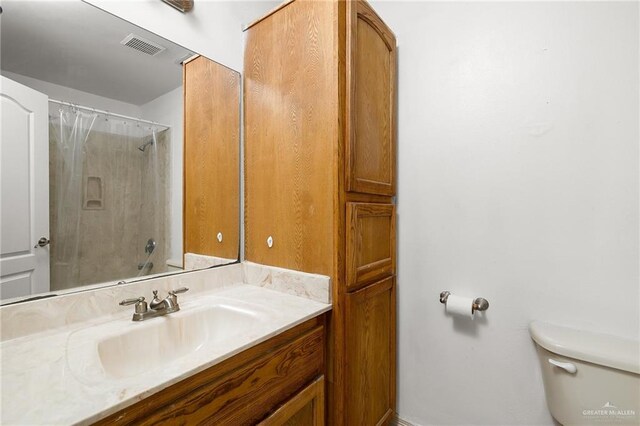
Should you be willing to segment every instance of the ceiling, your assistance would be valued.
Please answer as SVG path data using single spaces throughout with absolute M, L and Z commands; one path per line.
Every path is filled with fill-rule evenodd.
M 1 66 L 3 70 L 136 105 L 142 105 L 182 85 L 182 66 L 176 61 L 192 53 L 186 49 L 83 2 L 77 1 L 22 1 L 2 1 L 3 12 L 0 16 Z M 151 56 L 122 45 L 121 41 L 131 33 L 166 47 L 161 53 Z

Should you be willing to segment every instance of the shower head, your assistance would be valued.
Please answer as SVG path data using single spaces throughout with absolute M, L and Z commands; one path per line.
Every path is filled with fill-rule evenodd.
M 145 152 L 146 147 L 154 144 L 154 140 L 152 139 L 150 139 L 150 140 L 146 142 L 137 148 L 141 151 L 144 152 Z

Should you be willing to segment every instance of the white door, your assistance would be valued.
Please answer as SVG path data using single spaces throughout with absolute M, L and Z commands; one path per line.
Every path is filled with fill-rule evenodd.
M 49 291 L 49 200 L 48 99 L 46 95 L 1 76 L 0 77 L 0 300 L 40 293 Z

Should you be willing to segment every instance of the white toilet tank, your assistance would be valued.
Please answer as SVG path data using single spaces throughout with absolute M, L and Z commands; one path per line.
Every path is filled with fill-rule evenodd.
M 540 363 L 548 407 L 553 417 L 563 425 L 597 425 L 640 424 L 640 342 L 617 337 L 558 326 L 541 322 L 532 322 L 529 328 L 531 336 L 535 342 Z

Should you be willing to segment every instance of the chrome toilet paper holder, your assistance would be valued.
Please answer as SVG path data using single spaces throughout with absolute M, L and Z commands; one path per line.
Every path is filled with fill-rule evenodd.
M 481 298 L 477 298 L 473 300 L 472 309 L 472 314 L 476 311 L 486 311 L 489 307 L 489 303 L 487 299 Z M 448 291 L 444 291 L 440 293 L 440 303 L 446 304 L 448 297 L 452 293 Z

